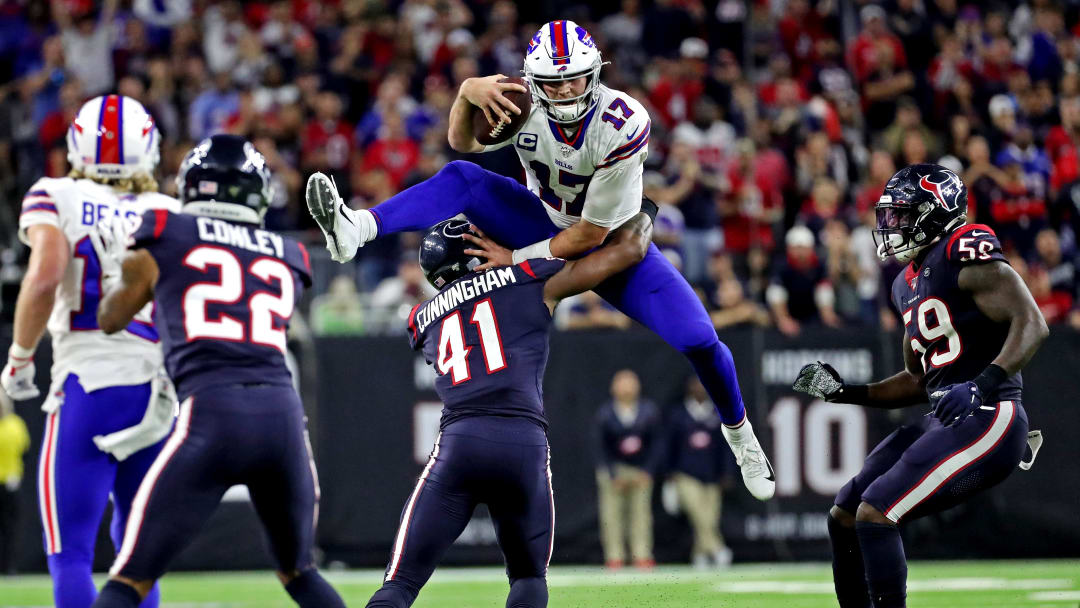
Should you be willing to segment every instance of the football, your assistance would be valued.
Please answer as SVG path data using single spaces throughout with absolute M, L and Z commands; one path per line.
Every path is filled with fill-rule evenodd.
M 531 106 L 531 94 L 514 91 L 505 91 L 504 96 L 517 106 L 521 110 L 521 114 L 515 114 L 509 111 L 507 113 L 512 120 L 508 123 L 501 123 L 493 127 L 488 121 L 483 111 L 479 108 L 473 108 L 473 133 L 476 140 L 483 145 L 494 145 L 505 141 L 516 133 L 528 118 Z M 524 79 L 519 77 L 501 78 L 500 83 L 514 83 L 529 87 Z

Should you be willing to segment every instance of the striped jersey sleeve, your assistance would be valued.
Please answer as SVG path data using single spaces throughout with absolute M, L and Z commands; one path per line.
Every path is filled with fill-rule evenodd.
M 29 245 L 27 230 L 30 226 L 41 224 L 48 224 L 60 227 L 57 190 L 54 180 L 47 178 L 42 178 L 32 186 L 23 198 L 20 211 L 18 237 L 25 244 Z

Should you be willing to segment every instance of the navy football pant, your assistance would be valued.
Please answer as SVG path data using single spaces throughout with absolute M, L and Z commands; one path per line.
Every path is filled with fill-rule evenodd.
M 511 591 L 506 605 L 527 608 L 547 606 L 546 572 L 552 549 L 554 525 L 554 505 L 551 487 L 547 438 L 542 427 L 522 418 L 485 416 L 465 418 L 449 424 L 437 439 L 429 460 L 404 508 L 382 588 L 372 597 L 367 606 L 402 608 L 411 605 L 449 547 L 465 528 L 477 504 L 486 504 L 494 522 L 497 539 L 504 555 Z
M 646 258 L 637 265 L 603 283 L 595 291 L 625 314 L 649 328 L 688 358 L 716 406 L 723 422 L 734 426 L 743 420 L 745 411 L 730 350 L 720 342 L 704 307 L 685 279 L 655 247 L 651 244 Z M 431 178 L 396 195 L 372 209 L 377 221 L 380 235 L 405 231 L 424 230 L 439 222 L 463 213 L 484 233 L 504 246 L 515 249 L 552 237 L 559 232 L 542 207 L 545 203 L 517 181 L 491 172 L 465 161 L 452 161 Z
M 301 403 L 291 385 L 240 385 L 196 393 L 182 403 L 176 427 L 142 483 L 135 497 L 122 548 L 110 572 L 137 581 L 161 578 L 170 563 L 196 535 L 231 485 L 247 485 L 255 509 L 263 524 L 278 570 L 286 573 L 312 566 L 311 550 L 316 523 L 319 490 Z
M 120 462 L 94 445 L 92 437 L 113 432 L 140 423 L 150 398 L 150 384 L 109 387 L 86 393 L 77 376 L 73 374 L 68 376 L 63 385 L 63 405 L 47 416 L 43 443 L 39 460 L 38 494 L 45 549 L 49 570 L 53 581 L 54 603 L 58 608 L 88 608 L 97 595 L 91 576 L 95 544 L 100 523 L 111 494 L 113 501 L 111 534 L 115 549 L 120 550 L 126 521 L 139 484 L 161 449 L 163 441 L 139 451 Z M 141 605 L 145 608 L 155 608 L 160 600 L 156 585 Z
M 902 426 L 877 445 L 867 458 L 862 470 L 839 491 L 835 504 L 852 515 L 856 514 L 860 502 L 865 501 L 895 523 L 941 511 L 963 502 L 976 493 L 1000 483 L 1017 468 L 1025 450 L 1028 425 L 1027 414 L 1018 400 L 984 405 L 962 423 L 946 428 L 933 416 L 925 416 L 918 426 Z

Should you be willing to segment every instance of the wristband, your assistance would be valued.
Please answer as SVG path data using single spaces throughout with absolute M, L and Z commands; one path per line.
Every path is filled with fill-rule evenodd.
M 550 238 L 516 250 L 512 251 L 512 260 L 515 265 L 529 259 L 540 258 L 547 258 L 554 257 L 551 252 L 550 248 L 551 238 Z
M 862 384 L 850 385 L 844 384 L 839 392 L 834 396 L 834 400 L 836 400 L 855 405 L 867 405 L 869 402 L 869 394 L 868 385 Z
M 32 349 L 25 348 L 14 342 L 13 342 L 9 350 L 9 356 L 14 359 L 28 360 L 33 358 L 34 354 L 34 350 Z
M 979 389 L 984 398 L 988 395 L 1002 383 L 1008 379 L 1008 373 L 1001 367 L 992 363 L 987 366 L 983 372 L 972 381 Z

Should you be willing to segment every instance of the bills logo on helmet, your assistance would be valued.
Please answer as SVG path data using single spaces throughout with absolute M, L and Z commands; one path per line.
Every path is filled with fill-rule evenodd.
M 574 28 L 578 38 L 586 47 L 591 48 L 595 48 L 595 44 L 590 34 L 582 27 L 578 26 L 579 27 Z
M 953 211 L 958 207 L 958 197 L 961 191 L 961 184 L 958 176 L 950 171 L 940 171 L 922 177 L 919 184 L 922 189 L 932 194 L 946 210 Z
M 530 40 L 528 46 L 527 55 L 531 55 L 541 44 L 541 31 L 538 30 Z

